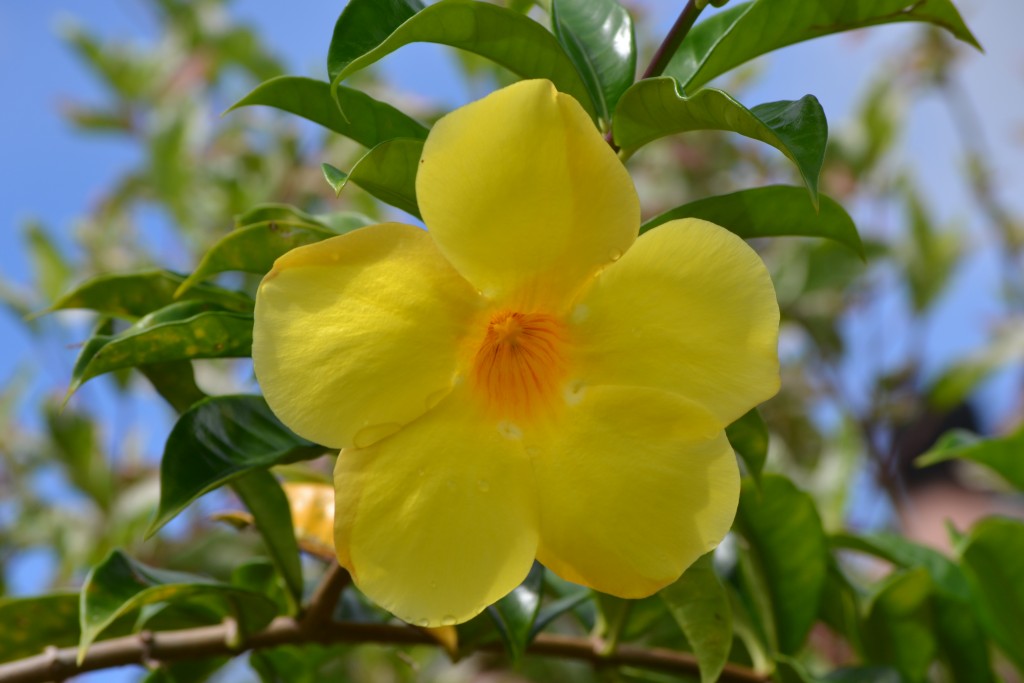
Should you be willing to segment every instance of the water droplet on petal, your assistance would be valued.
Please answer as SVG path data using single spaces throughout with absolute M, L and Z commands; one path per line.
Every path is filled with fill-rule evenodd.
M 417 625 L 423 628 L 426 628 L 430 626 L 430 622 L 429 620 L 424 618 L 425 619 L 420 619 L 416 621 Z
M 572 322 L 578 323 L 584 321 L 589 314 L 589 309 L 586 305 L 580 304 L 574 307 L 570 315 Z
M 358 448 L 365 448 L 399 431 L 403 425 L 396 423 L 384 423 L 364 427 L 357 432 L 353 439 L 354 445 Z
M 616 261 L 620 259 L 622 255 L 622 251 L 614 249 L 610 252 L 609 257 L 612 261 Z
M 585 391 L 585 386 L 583 382 L 579 380 L 575 380 L 566 385 L 563 395 L 567 404 L 572 405 L 578 405 L 583 399 Z
M 454 626 L 457 621 L 455 617 L 450 615 L 446 615 L 441 619 L 441 624 L 445 626 Z
M 521 428 L 512 422 L 507 421 L 503 421 L 498 424 L 498 430 L 505 438 L 513 440 L 521 439 L 523 435 Z

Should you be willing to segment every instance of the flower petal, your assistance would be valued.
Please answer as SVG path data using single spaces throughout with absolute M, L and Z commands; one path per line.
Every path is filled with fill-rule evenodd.
M 741 238 L 709 222 L 690 218 L 669 222 L 643 235 L 620 261 L 605 269 L 581 298 L 570 316 L 572 336 L 578 341 L 578 382 L 584 385 L 602 384 L 655 387 L 674 392 L 710 410 L 724 427 L 779 390 L 779 374 L 777 349 L 779 310 L 770 276 L 759 256 Z
M 738 504 L 740 481 L 736 457 L 713 415 L 677 395 L 657 389 L 607 386 L 585 388 L 565 423 L 572 427 L 553 433 L 533 460 L 541 511 L 541 543 L 537 559 L 561 577 L 625 599 L 645 597 L 676 580 L 693 561 L 715 547 L 730 529 Z
M 446 115 L 434 126 L 425 144 L 415 187 L 421 213 L 438 246 L 459 272 L 488 296 L 524 306 L 555 301 L 562 304 L 601 265 L 617 258 L 632 244 L 638 232 L 640 212 L 638 198 L 629 175 L 577 101 L 556 91 L 550 81 L 521 81 Z
M 383 223 L 293 250 L 282 256 L 261 283 L 256 303 L 253 350 L 255 372 L 271 409 L 299 435 L 329 447 L 365 446 L 419 417 L 450 390 L 457 367 L 458 345 L 478 305 L 479 297 L 442 257 L 425 231 L 406 225 Z
M 516 587 L 527 575 L 537 551 L 536 507 L 532 473 L 521 440 L 502 434 L 494 423 L 484 419 L 479 405 L 461 388 L 454 391 L 431 412 L 369 448 L 342 451 L 335 468 L 336 507 L 335 542 L 341 564 L 349 569 L 358 587 L 375 602 L 407 622 L 422 626 L 450 625 L 468 620 Z

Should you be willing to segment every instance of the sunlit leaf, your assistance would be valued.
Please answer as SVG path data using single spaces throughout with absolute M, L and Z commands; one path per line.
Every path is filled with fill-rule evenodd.
M 422 140 L 394 139 L 382 143 L 368 152 L 359 159 L 348 174 L 343 173 L 328 164 L 324 164 L 324 173 L 335 192 L 339 194 L 348 182 L 353 182 L 377 198 L 418 218 L 419 212 L 416 200 L 415 180 L 423 147 Z
M 746 466 L 747 470 L 755 481 L 759 481 L 768 454 L 769 435 L 767 426 L 757 409 L 752 409 L 727 427 L 726 433 L 732 447 L 741 458 Z
M 704 89 L 687 97 L 673 78 L 663 77 L 644 80 L 633 85 L 623 94 L 615 110 L 614 125 L 614 141 L 628 155 L 641 147 L 661 137 L 698 130 L 719 130 L 737 133 L 775 147 L 795 164 L 815 203 L 817 199 L 818 178 L 823 161 L 827 139 L 827 124 L 824 113 L 816 98 L 808 95 L 799 100 L 767 103 L 748 109 L 722 90 Z
M 664 601 L 689 642 L 697 658 L 702 683 L 710 683 L 717 680 L 727 662 L 733 639 L 732 615 L 728 596 L 714 570 L 711 553 L 699 559 L 674 583 L 661 590 L 659 594 Z
M 974 46 L 980 47 L 950 0 L 876 0 L 872 2 L 806 2 L 802 0 L 758 0 L 754 2 L 735 3 L 694 26 L 666 69 L 666 74 L 675 77 L 687 91 L 691 92 L 712 79 L 756 57 L 792 44 L 832 34 L 870 26 L 902 22 L 926 22 L 944 28 L 960 39 Z
M 66 294 L 51 306 L 46 312 L 68 309 L 89 309 L 105 315 L 133 320 L 180 301 L 175 294 L 185 280 L 184 276 L 166 270 L 150 270 L 133 273 L 100 276 L 87 281 Z M 180 299 L 208 302 L 232 311 L 245 312 L 253 310 L 253 300 L 243 294 L 207 285 L 195 287 Z
M 627 10 L 616 0 L 553 0 L 551 7 L 552 24 L 555 34 L 579 72 L 602 119 L 609 120 L 621 95 L 634 82 L 636 71 L 636 44 L 632 19 Z
M 954 459 L 962 459 L 978 463 L 994 471 L 1020 491 L 1024 492 L 1024 428 L 1010 435 L 1002 437 L 985 438 L 963 430 L 955 430 L 944 434 L 929 451 L 915 460 L 916 466 L 923 467 Z
M 257 105 L 270 106 L 303 117 L 339 134 L 346 136 L 367 147 L 372 147 L 392 138 L 405 138 L 426 139 L 427 128 L 391 105 L 378 101 L 358 90 L 339 86 L 332 97 L 330 84 L 312 79 L 292 76 L 279 76 L 261 84 L 231 107 L 230 111 L 241 107 Z
M 595 111 L 585 84 L 572 62 L 555 37 L 536 22 L 515 11 L 477 0 L 442 0 L 409 17 L 382 40 L 380 28 L 374 27 L 355 40 L 355 10 L 347 20 L 348 7 L 339 19 L 328 57 L 334 85 L 403 46 L 418 42 L 437 43 L 462 49 L 483 56 L 524 79 L 544 78 L 553 82 L 559 90 L 576 98 L 593 117 Z M 381 27 L 388 25 L 398 16 L 404 16 L 410 5 L 400 0 L 379 3 L 375 0 L 360 2 L 361 26 L 369 26 L 381 14 L 388 15 Z M 339 40 L 339 29 L 344 23 L 348 40 Z M 370 4 L 380 4 L 376 14 L 369 8 Z M 345 56 L 339 56 L 341 48 L 345 50 Z
M 671 220 L 689 217 L 704 219 L 717 224 L 746 239 L 765 237 L 794 236 L 818 237 L 832 240 L 851 249 L 863 259 L 865 252 L 855 225 L 843 207 L 826 195 L 819 195 L 819 206 L 817 212 L 807 199 L 806 189 L 781 184 L 744 190 L 729 194 L 701 199 L 670 210 L 646 221 L 641 228 L 643 232 Z
M 125 331 L 114 335 L 95 335 L 85 343 L 74 366 L 68 396 L 89 379 L 114 370 L 142 365 L 199 358 L 243 357 L 251 354 L 252 314 L 222 310 L 202 301 L 186 301 L 169 305 L 140 319 Z

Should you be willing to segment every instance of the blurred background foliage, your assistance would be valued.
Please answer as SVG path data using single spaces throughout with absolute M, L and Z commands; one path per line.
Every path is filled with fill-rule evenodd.
M 856 661 L 893 667 L 872 677 L 829 680 L 991 680 L 957 676 L 971 664 L 939 663 L 948 632 L 933 625 L 952 618 L 930 567 L 939 560 L 905 538 L 954 556 L 953 541 L 986 514 L 1023 515 L 1019 493 L 988 469 L 944 457 L 943 452 L 991 464 L 993 443 L 1008 454 L 1003 476 L 1020 473 L 1020 363 L 1024 348 L 1024 227 L 1017 207 L 1008 206 L 989 145 L 1020 145 L 986 131 L 957 77 L 957 65 L 969 48 L 935 27 L 915 26 L 902 41 L 862 65 L 871 82 L 857 97 L 854 111 L 831 130 L 820 189 L 851 211 L 862 236 L 867 260 L 835 242 L 800 237 L 756 240 L 772 271 L 782 309 L 783 390 L 760 410 L 770 433 L 766 472 L 762 485 L 780 500 L 809 495 L 842 565 L 830 565 L 815 628 L 798 664 L 778 660 L 781 680 L 806 680 L 803 667 L 832 669 Z M 0 292 L 10 323 L 23 327 L 67 384 L 74 352 L 95 330 L 122 331 L 126 324 L 109 316 L 67 312 L 35 316 L 91 276 L 166 268 L 192 269 L 213 245 L 235 228 L 273 219 L 252 210 L 267 202 L 290 205 L 314 216 L 373 221 L 400 214 L 353 186 L 337 197 L 321 175 L 321 162 L 350 169 L 362 153 L 359 145 L 278 112 L 250 107 L 219 117 L 228 105 L 261 81 L 287 72 L 259 33 L 239 22 L 222 0 L 138 0 L 161 27 L 157 41 L 111 40 L 94 33 L 87 14 L 62 29 L 66 46 L 102 86 L 102 97 L 62 103 L 62 115 L 76 131 L 134 149 L 134 161 L 71 225 L 22 224 L 21 256 L 31 264 L 31 282 L 2 278 Z M 238 499 L 223 489 L 202 499 L 149 541 L 144 537 L 158 503 L 160 451 L 175 414 L 155 396 L 162 382 L 192 383 L 188 364 L 143 373 L 123 369 L 93 381 L 104 389 L 78 395 L 63 409 L 59 380 L 40 393 L 38 376 L 18 368 L 0 380 L 0 609 L 23 592 L 4 587 L 13 581 L 37 593 L 77 591 L 87 572 L 116 548 L 145 564 L 237 581 L 243 560 L 255 576 L 270 556 Z M 673 680 L 637 670 L 594 673 L 587 664 L 528 658 L 516 673 L 505 673 L 506 656 L 488 653 L 451 668 L 435 649 L 379 646 L 310 646 L 268 650 L 215 675 L 224 680 L 325 680 Z M 662 139 L 629 160 L 648 218 L 695 199 L 795 179 L 785 157 L 729 133 L 702 132 Z M 960 277 L 979 240 L 996 245 L 999 300 L 983 304 L 1000 314 L 982 334 L 988 341 L 935 370 L 924 366 L 922 352 L 937 334 L 956 334 L 936 326 L 934 313 L 955 286 L 972 298 L 970 278 Z M 972 200 L 955 221 L 938 220 L 915 168 L 892 152 L 915 122 L 907 117 L 921 99 L 942 102 L 957 135 L 933 143 L 958 148 L 960 181 Z M 654 598 L 629 607 L 603 597 L 582 603 L 555 625 L 568 633 L 615 628 L 619 641 L 686 648 L 672 610 Z M 256 391 L 247 360 L 194 360 L 194 388 L 211 395 Z M 429 123 L 445 110 L 396 90 L 370 68 L 348 82 Z M 759 665 L 757 606 L 743 601 L 756 590 L 730 592 L 738 639 L 734 659 Z M 511 77 L 478 57 L 452 51 L 459 76 L 482 92 Z M 329 482 L 330 457 L 276 468 L 286 482 Z M 636 5 L 642 65 L 667 29 Z M 763 76 L 756 61 L 721 79 L 723 89 L 742 97 Z M 309 577 L 323 569 L 322 531 L 299 529 Z M 982 618 L 995 641 L 1024 633 L 1024 613 Z M 297 489 L 290 488 L 295 523 L 312 529 L 324 521 Z M 990 520 L 974 540 L 978 553 L 1017 537 Z M 357 619 L 383 620 L 380 611 L 347 592 L 341 609 Z M 218 285 L 253 293 L 258 275 L 218 275 Z M 1000 407 L 978 401 L 977 388 L 995 376 L 1001 382 Z M 731 537 L 717 558 L 725 568 L 745 553 L 742 537 Z M 1015 655 L 1001 645 L 993 666 L 1010 681 Z M 42 579 L 25 580 L 25 558 L 44 552 Z M 548 576 L 547 600 L 573 599 L 572 589 Z M 978 561 L 972 576 L 1012 592 L 1023 606 L 1020 585 L 999 586 Z M 201 680 L 223 661 L 178 674 L 178 680 Z M 754 524 L 773 511 L 741 508 L 740 523 Z M 736 585 L 759 580 L 741 561 Z M 936 464 L 922 469 L 913 460 L 931 449 Z M 867 541 L 846 532 L 894 532 Z M 898 338 L 878 332 L 894 316 Z M 971 433 L 985 432 L 996 441 L 975 441 Z M 31 643 L 24 655 L 48 643 Z

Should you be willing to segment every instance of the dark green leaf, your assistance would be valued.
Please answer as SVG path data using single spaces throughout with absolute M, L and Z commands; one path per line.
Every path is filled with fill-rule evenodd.
M 913 570 L 899 571 L 889 577 L 869 605 L 864 630 L 864 643 L 868 657 L 872 663 L 890 665 L 901 673 L 908 683 L 923 683 L 931 663 L 937 653 L 936 642 L 931 630 L 931 610 L 930 597 L 933 585 L 926 568 L 918 568 Z
M 380 33 L 376 29 L 359 42 L 360 56 L 353 56 L 357 49 L 349 49 L 349 61 L 332 76 L 335 86 L 354 72 L 364 68 L 405 45 L 418 42 L 438 43 L 466 50 L 489 59 L 524 79 L 544 78 L 552 81 L 559 90 L 572 96 L 594 117 L 595 111 L 584 83 L 572 62 L 554 36 L 533 20 L 507 8 L 475 0 L 443 0 L 416 13 L 382 40 L 378 40 Z M 328 61 L 333 68 L 346 60 L 338 57 L 335 48 L 339 33 L 337 28 Z M 391 6 L 405 3 L 387 1 L 387 12 L 392 15 Z M 363 8 L 377 0 L 359 3 Z M 344 12 L 337 25 L 345 20 Z M 373 49 L 364 49 L 374 42 Z
M 336 22 L 328 52 L 327 65 L 329 78 L 334 81 L 340 72 L 355 59 L 371 51 L 387 39 L 391 33 L 414 15 L 425 7 L 419 0 L 350 0 Z
M 749 479 L 745 478 L 737 516 L 737 528 L 748 541 L 767 590 L 779 651 L 790 655 L 800 649 L 817 616 L 828 568 L 827 543 L 813 498 L 798 489 L 787 478 L 777 475 L 764 475 L 759 488 Z
M 634 81 L 636 73 L 636 43 L 631 15 L 615 0 L 554 0 L 550 11 L 555 34 L 582 77 L 602 119 L 609 120 L 621 95 Z
M 235 271 L 263 274 L 271 269 L 275 260 L 291 249 L 320 241 L 368 224 L 373 221 L 364 216 L 352 212 L 344 222 L 338 215 L 334 217 L 334 225 L 328 226 L 316 218 L 297 210 L 281 206 L 274 212 L 276 216 L 250 222 L 223 237 L 206 253 L 194 272 L 182 284 L 178 291 L 179 296 L 195 284 L 222 272 Z
M 1024 523 L 1015 520 L 991 517 L 977 524 L 966 539 L 961 552 L 962 565 L 970 583 L 975 609 L 983 627 L 1020 671 L 1024 674 L 1024 649 L 1020 648 L 1024 640 Z
M 697 659 L 702 683 L 710 683 L 717 680 L 727 661 L 732 645 L 732 616 L 728 596 L 714 570 L 711 553 L 700 558 L 674 583 L 663 589 L 659 593 L 692 647 Z
M 161 490 L 159 508 L 146 536 L 151 536 L 199 496 L 252 471 L 302 459 L 316 457 L 324 452 L 293 433 L 279 421 L 260 396 L 237 395 L 211 397 L 196 404 L 180 417 L 168 437 L 161 463 Z
M 169 305 L 143 317 L 122 333 L 114 335 L 94 335 L 84 346 L 74 366 L 68 396 L 89 379 L 114 370 L 148 364 L 199 358 L 244 357 L 251 353 L 252 314 L 220 310 L 202 301 L 186 301 Z
M 744 462 L 748 471 L 755 481 L 759 481 L 767 456 L 769 440 L 768 428 L 756 408 L 751 410 L 735 421 L 726 428 L 726 433 L 731 445 Z
M 340 86 L 332 99 L 330 84 L 312 79 L 292 76 L 279 76 L 261 84 L 231 107 L 228 111 L 245 106 L 260 105 L 270 106 L 305 118 L 335 132 L 350 138 L 366 147 L 373 147 L 389 139 L 400 138 L 426 139 L 427 128 L 391 105 L 376 100 L 360 91 Z
M 284 580 L 296 607 L 301 603 L 304 586 L 298 545 L 295 534 L 288 500 L 276 478 L 265 469 L 254 469 L 232 481 L 233 488 L 250 512 L 263 539 L 272 561 Z
M 688 98 L 673 78 L 662 77 L 644 80 L 633 85 L 623 94 L 616 108 L 613 127 L 615 143 L 628 155 L 653 140 L 678 133 L 700 130 L 719 130 L 733 132 L 772 145 L 794 162 L 816 205 L 818 180 L 827 141 L 827 124 L 824 113 L 815 97 L 808 95 L 796 101 L 783 101 L 763 104 L 748 109 L 724 92 L 712 89 L 701 90 Z
M 676 208 L 652 218 L 643 224 L 641 233 L 671 220 L 689 217 L 700 218 L 720 225 L 746 239 L 762 237 L 789 236 L 819 237 L 833 240 L 851 249 L 864 259 L 865 252 L 855 225 L 841 205 L 825 195 L 819 195 L 819 207 L 817 211 L 808 203 L 805 190 L 799 187 L 777 185 L 745 190 L 725 195 L 705 198 Z
M 488 614 L 492 617 L 508 653 L 513 661 L 518 661 L 522 656 L 534 633 L 533 626 L 539 612 L 544 576 L 544 567 L 535 562 L 523 583 L 506 596 L 493 605 L 487 608 Z
M 205 605 L 217 607 L 221 614 L 235 616 L 246 633 L 264 627 L 277 614 L 274 602 L 261 594 L 211 580 L 201 576 L 152 568 L 132 560 L 119 551 L 114 551 L 89 573 L 82 588 L 80 599 L 80 623 L 79 660 L 91 644 L 114 620 L 147 605 L 164 602 L 181 602 L 199 598 Z
M 375 197 L 416 217 L 420 218 L 416 198 L 415 180 L 423 147 L 422 140 L 395 139 L 380 144 L 361 157 L 347 175 L 327 163 L 323 165 L 325 176 L 336 192 L 340 193 L 348 182 L 354 182 Z
M 1024 428 L 1006 437 L 983 438 L 967 431 L 957 430 L 947 433 L 926 453 L 915 460 L 915 465 L 922 467 L 953 459 L 962 459 L 978 463 L 994 471 L 1020 491 L 1024 492 Z
M 156 391 L 180 414 L 207 395 L 196 384 L 193 368 L 190 361 L 184 360 L 141 365 L 136 368 L 148 379 Z
M 157 668 L 152 670 L 142 681 L 142 683 L 202 683 L 207 680 L 216 672 L 229 662 L 228 658 L 217 658 L 192 660 L 169 663 L 162 663 Z
M 974 683 L 994 683 L 998 680 L 992 668 L 989 644 L 969 600 L 963 600 L 938 593 L 933 596 L 932 608 L 933 628 L 940 655 L 950 669 L 954 681 Z
M 185 280 L 184 276 L 163 269 L 116 275 L 106 275 L 91 279 L 76 288 L 54 303 L 46 312 L 67 309 L 91 309 L 102 314 L 120 318 L 135 319 L 179 301 L 176 293 Z M 200 286 L 194 288 L 180 299 L 187 300 L 205 301 L 231 311 L 246 312 L 252 311 L 254 302 L 248 297 L 239 293 L 210 286 Z
M 539 610 L 533 625 L 530 636 L 530 641 L 555 619 L 572 610 L 591 597 L 592 592 L 586 589 L 582 589 L 576 592 L 543 605 Z
M 901 22 L 926 22 L 945 28 L 962 40 L 976 47 L 978 43 L 967 28 L 950 0 L 875 0 L 871 2 L 806 2 L 802 0 L 759 0 L 755 2 L 738 3 L 700 22 L 692 29 L 666 69 L 666 74 L 675 77 L 687 91 L 693 91 L 714 78 L 749 60 L 788 45 L 828 35 L 869 26 Z
M 114 479 L 109 465 L 97 447 L 94 423 L 85 415 L 72 410 L 59 410 L 56 405 L 46 404 L 46 424 L 55 448 L 53 453 L 65 467 L 69 478 L 74 485 L 83 492 L 89 495 L 102 510 L 109 511 L 111 501 L 114 490 Z
M 38 223 L 30 222 L 26 228 L 28 247 L 28 254 L 31 260 L 36 287 L 47 301 L 57 299 L 65 289 L 74 271 L 46 229 Z

